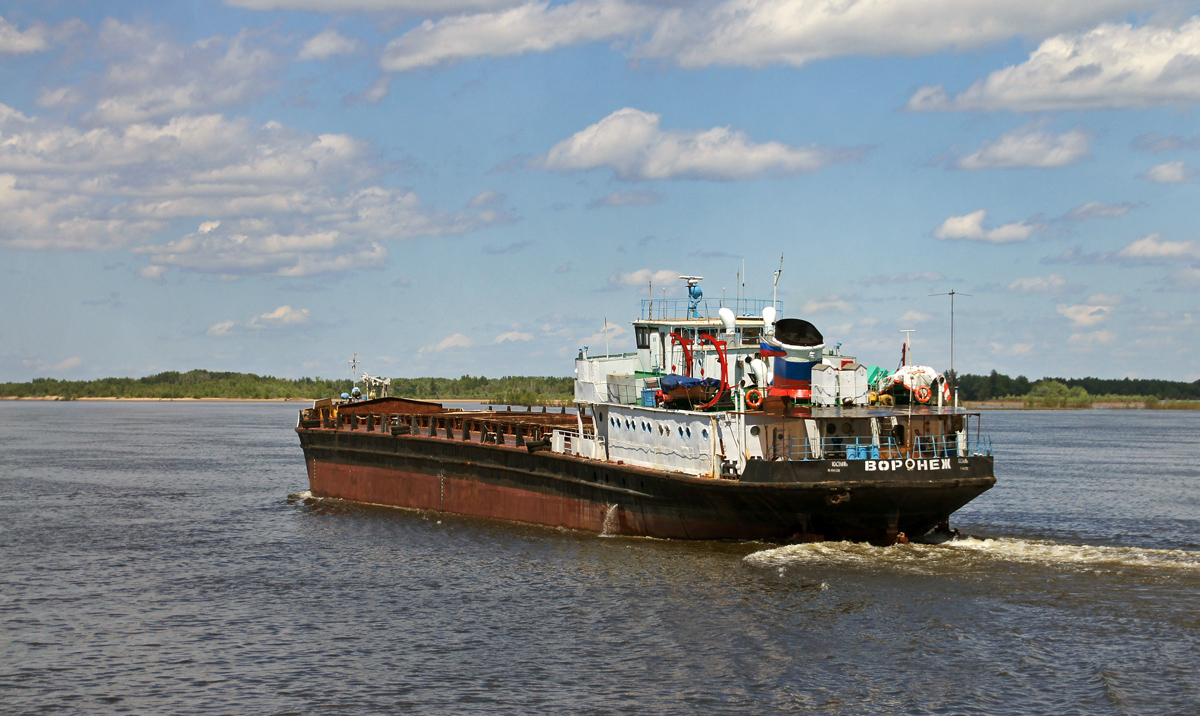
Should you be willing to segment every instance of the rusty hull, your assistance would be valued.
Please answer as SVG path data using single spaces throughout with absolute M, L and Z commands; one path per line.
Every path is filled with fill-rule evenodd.
M 948 519 L 950 514 L 993 485 L 991 457 L 961 458 L 958 470 L 938 476 L 891 473 L 847 474 L 843 464 L 838 476 L 821 472 L 826 461 L 811 461 L 806 473 L 791 482 L 754 482 L 693 476 L 552 453 L 543 449 L 554 427 L 576 427 L 574 414 L 497 411 L 347 415 L 342 411 L 341 426 L 329 420 L 302 419 L 297 431 L 304 450 L 312 495 L 369 503 L 430 510 L 614 534 L 686 539 L 795 540 L 849 539 L 890 545 L 899 532 L 919 536 Z

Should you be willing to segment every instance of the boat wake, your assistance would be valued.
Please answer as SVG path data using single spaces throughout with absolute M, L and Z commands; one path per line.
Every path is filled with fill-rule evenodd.
M 745 557 L 746 562 L 754 566 L 771 567 L 802 564 L 832 566 L 889 567 L 918 572 L 935 572 L 957 569 L 970 569 L 989 563 L 1013 563 L 1099 570 L 1139 568 L 1200 571 L 1200 551 L 1066 544 L 1040 540 L 960 538 L 937 544 L 914 544 L 877 547 L 865 543 L 831 542 L 799 544 L 759 551 Z

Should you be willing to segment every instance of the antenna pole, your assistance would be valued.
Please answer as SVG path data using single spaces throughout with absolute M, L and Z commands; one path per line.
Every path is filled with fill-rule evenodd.
M 911 333 L 916 332 L 916 329 L 900 329 L 899 332 L 906 334 L 905 343 L 904 358 L 903 365 L 909 365 L 913 364 L 911 353 Z
M 774 273 L 774 278 L 772 302 L 772 308 L 775 308 L 775 304 L 777 303 L 777 288 L 779 279 L 782 272 L 784 255 L 781 251 L 780 267 Z
M 972 294 L 962 294 L 952 289 L 948 293 L 934 294 L 930 294 L 930 296 L 942 296 L 949 295 L 951 304 L 950 327 L 951 387 L 952 392 L 956 398 L 956 408 L 957 406 L 957 374 L 955 370 L 955 320 L 954 316 L 955 310 L 955 296 L 958 295 L 972 297 Z

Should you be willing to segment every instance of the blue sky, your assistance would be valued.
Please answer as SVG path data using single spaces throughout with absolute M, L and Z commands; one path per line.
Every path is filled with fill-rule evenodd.
M 955 355 L 961 372 L 1200 379 L 1200 242 L 1196 222 L 1200 200 L 1200 5 L 1194 2 L 1038 0 L 568 0 L 240 0 L 157 3 L 155 2 L 0 3 L 0 275 L 6 296 L 0 318 L 0 380 L 78 379 L 202 368 L 282 375 L 348 376 L 347 360 L 356 352 L 369 372 L 390 375 L 568 375 L 579 346 L 609 346 L 632 347 L 629 324 L 648 288 L 682 296 L 680 274 L 702 275 L 708 297 L 732 296 L 744 261 L 748 295 L 768 297 L 781 252 L 783 315 L 807 318 L 865 363 L 895 366 L 902 328 L 915 328 L 916 359 L 942 369 L 949 366 L 949 302 L 936 294 L 958 290 Z

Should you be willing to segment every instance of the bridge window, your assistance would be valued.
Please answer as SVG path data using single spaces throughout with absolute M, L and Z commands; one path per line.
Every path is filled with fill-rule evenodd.
M 638 349 L 650 349 L 650 333 L 654 330 L 647 326 L 635 326 L 635 330 L 636 344 Z

